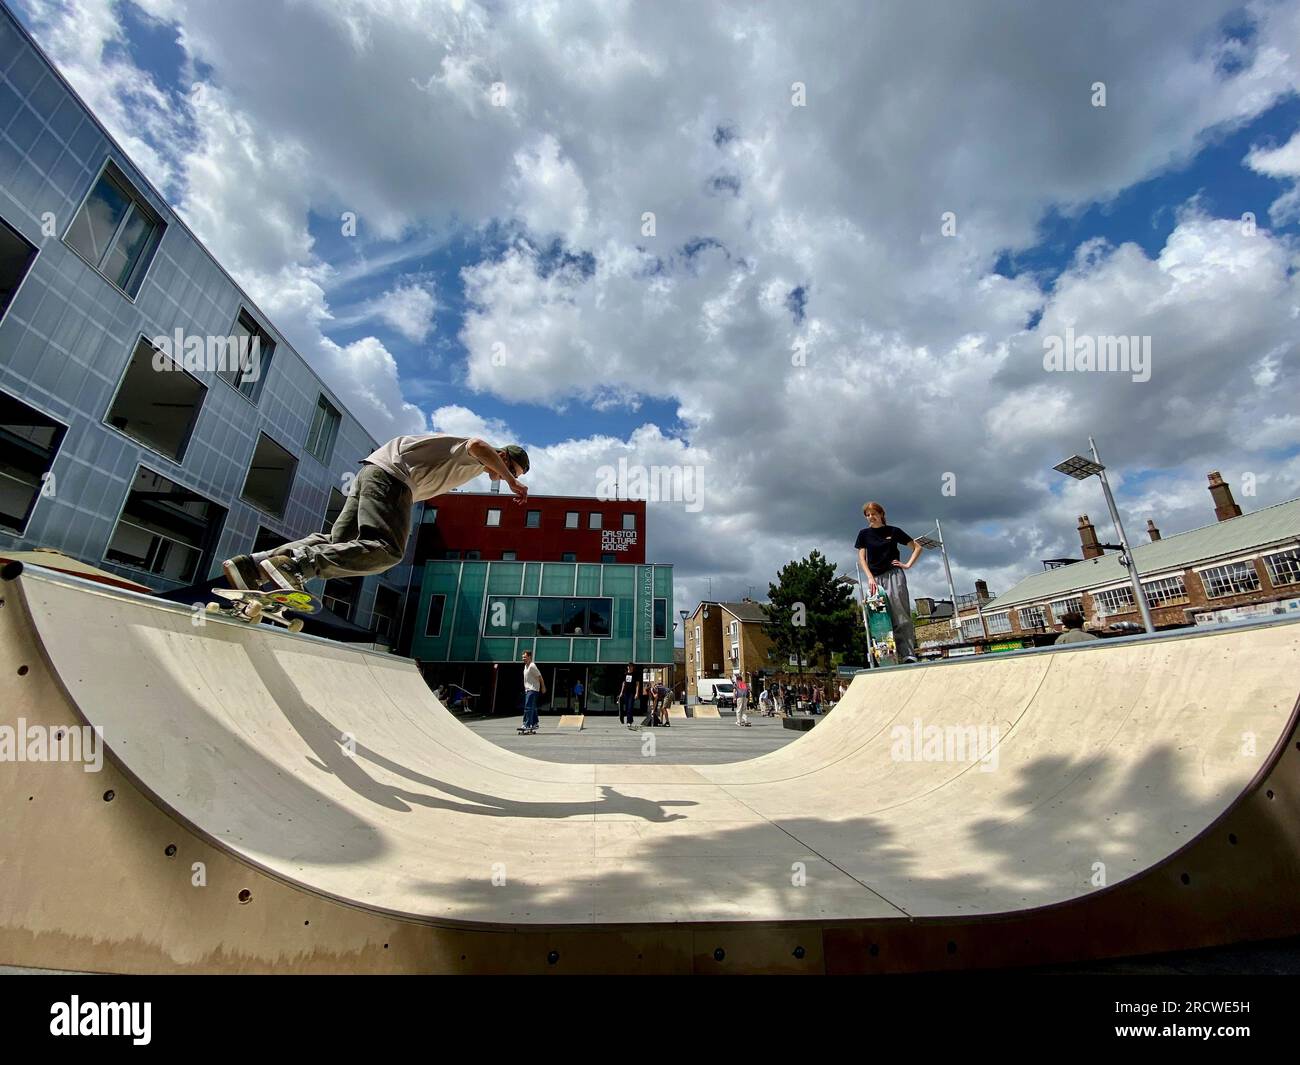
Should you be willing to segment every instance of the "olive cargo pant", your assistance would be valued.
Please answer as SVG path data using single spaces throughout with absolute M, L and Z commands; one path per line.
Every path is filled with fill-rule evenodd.
M 367 575 L 384 571 L 398 564 L 404 555 L 411 524 L 412 494 L 408 486 L 377 466 L 365 464 L 357 476 L 341 512 L 329 533 L 315 533 L 271 551 L 255 554 L 254 561 L 258 563 L 271 556 L 287 554 L 301 562 L 305 576 L 326 578 Z

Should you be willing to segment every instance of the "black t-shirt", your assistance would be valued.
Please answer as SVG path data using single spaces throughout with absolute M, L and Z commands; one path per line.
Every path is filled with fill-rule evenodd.
M 912 537 L 899 528 L 887 524 L 877 528 L 868 526 L 860 531 L 855 542 L 855 549 L 865 549 L 869 571 L 878 578 L 893 569 L 892 562 L 901 560 L 898 546 L 911 543 Z

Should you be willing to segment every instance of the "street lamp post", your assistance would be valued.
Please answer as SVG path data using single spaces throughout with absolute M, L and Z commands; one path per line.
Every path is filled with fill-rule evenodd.
M 932 539 L 928 535 L 917 538 L 917 542 L 924 548 L 929 549 L 938 548 L 941 553 L 953 607 L 953 626 L 957 632 L 961 633 L 961 622 L 959 614 L 958 600 L 950 567 L 950 561 L 942 534 L 941 522 L 936 519 L 936 538 Z M 980 619 L 982 631 L 987 638 L 988 633 L 984 623 L 982 611 L 977 592 L 975 602 L 977 615 Z
M 1057 471 L 1082 481 L 1095 474 L 1100 479 L 1108 508 L 1120 542 L 1122 558 L 1128 572 L 1136 601 L 1146 632 L 1153 633 L 1155 629 L 1148 603 L 1141 584 L 1140 575 L 1135 563 L 1110 486 L 1093 437 L 1089 435 L 1089 443 L 1092 454 L 1092 460 L 1076 455 L 1054 466 Z

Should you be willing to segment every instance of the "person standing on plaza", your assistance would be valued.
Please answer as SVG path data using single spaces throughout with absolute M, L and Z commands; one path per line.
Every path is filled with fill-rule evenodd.
M 577 680 L 573 686 L 573 696 L 576 709 L 576 713 L 580 715 L 584 713 L 584 701 L 585 689 L 581 680 Z
M 759 712 L 766 716 L 772 716 L 772 712 L 771 707 L 772 703 L 770 690 L 765 686 L 759 696 Z
M 632 726 L 634 722 L 635 705 L 639 687 L 634 664 L 628 663 L 617 697 L 620 715 L 619 719 L 621 724 Z
M 535 663 L 531 652 L 525 651 L 522 656 L 524 665 L 523 677 L 524 691 L 524 709 L 523 724 L 520 731 L 529 734 L 536 733 L 539 725 L 538 706 L 538 699 L 545 690 L 545 684 L 540 670 Z
M 914 629 L 906 573 L 914 565 L 923 550 L 918 542 L 899 528 L 887 524 L 885 508 L 873 500 L 862 507 L 869 525 L 860 531 L 855 542 L 859 567 L 867 573 L 867 596 L 875 596 L 878 590 L 883 593 L 889 604 L 898 662 L 917 662 L 914 650 Z M 901 561 L 899 545 L 906 545 L 912 552 L 907 562 Z
M 735 711 L 736 719 L 735 723 L 739 726 L 749 727 L 750 723 L 747 714 L 749 694 L 749 685 L 744 675 L 738 671 L 733 674 L 736 694 L 736 707 Z

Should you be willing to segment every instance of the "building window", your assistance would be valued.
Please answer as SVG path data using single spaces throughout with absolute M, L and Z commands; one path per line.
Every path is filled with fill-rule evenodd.
M 227 351 L 227 365 L 216 374 L 246 397 L 255 402 L 266 376 L 275 343 L 264 328 L 245 310 L 241 308 L 231 335 L 236 344 L 235 351 Z M 318 418 L 322 409 L 319 404 L 323 401 L 329 410 L 335 410 L 321 395 L 317 409 Z
M 246 477 L 240 497 L 267 513 L 279 516 L 283 515 L 291 489 L 297 464 L 296 458 L 264 433 L 259 433 L 259 438 Z
M 484 637 L 553 637 L 564 636 L 609 637 L 613 599 L 601 598 L 494 596 L 488 599 L 483 628 Z
M 982 625 L 979 616 L 963 619 L 961 623 L 961 633 L 963 638 L 968 639 L 976 639 L 981 638 L 984 634 Z
M 211 551 L 226 513 L 224 509 L 203 497 L 144 467 L 139 467 L 109 544 L 105 559 L 183 584 L 193 583 L 205 572 Z
M 1264 560 L 1269 576 L 1270 583 L 1275 587 L 1280 587 L 1300 583 L 1300 549 L 1294 548 L 1265 556 Z
M 577 562 L 576 553 L 572 552 L 563 552 L 561 560 L 563 562 Z
M 324 520 L 321 531 L 326 533 L 330 532 L 342 512 L 346 502 L 346 496 L 337 488 L 331 488 L 329 494 Z
M 591 512 L 589 515 L 589 521 L 588 528 L 591 530 L 600 530 L 602 527 L 602 514 L 599 512 Z
M 529 510 L 526 514 L 526 528 L 539 528 L 541 524 L 541 510 Z
M 142 337 L 136 346 L 105 419 L 106 423 L 152 450 L 175 462 L 181 461 L 199 413 L 206 390 L 202 384 Z
M 665 598 L 655 598 L 654 603 L 654 639 L 667 639 L 667 602 Z
M 501 517 L 502 511 L 498 508 L 488 508 L 486 515 L 486 525 L 489 527 L 499 527 L 501 522 Z
M 989 634 L 995 634 L 1008 633 L 1012 631 L 1009 612 L 985 615 Z
M 1130 612 L 1137 609 L 1132 588 L 1127 586 L 1092 593 L 1093 599 L 1098 611 L 1106 615 Z
M 135 190 L 121 170 L 110 161 L 76 214 L 64 238 L 66 243 L 107 279 L 133 300 L 156 251 L 165 227 L 161 219 Z
M 424 629 L 425 637 L 437 637 L 441 635 L 446 600 L 446 596 L 442 594 L 434 594 L 430 596 L 427 616 Z
M 1149 606 L 1154 608 L 1162 606 L 1188 603 L 1188 596 L 1182 574 L 1142 583 L 1142 587 Z
M 337 578 L 326 581 L 321 593 L 321 598 L 325 608 L 347 621 L 352 621 L 362 582 L 360 578 Z
M 306 443 L 306 450 L 323 464 L 328 465 L 332 459 L 333 450 L 341 420 L 341 414 L 322 393 L 319 397 Z
M 1055 622 L 1060 623 L 1066 613 L 1077 613 L 1083 616 L 1084 612 L 1081 596 L 1074 596 L 1050 602 L 1052 616 Z
M 1208 598 L 1219 598 L 1233 594 L 1258 590 L 1260 586 L 1259 576 L 1253 565 L 1248 561 L 1240 561 L 1201 571 L 1200 577 Z
M 400 609 L 400 595 L 395 589 L 381 585 L 377 587 L 372 613 L 371 628 L 384 640 L 391 643 L 397 637 L 397 620 Z
M 634 531 L 636 528 L 636 517 L 635 513 L 622 513 L 622 529 L 626 531 Z
M 2 319 L 16 292 L 29 270 L 37 255 L 37 248 L 6 222 L 0 218 L 0 319 Z
M 1023 631 L 1039 629 L 1045 629 L 1045 616 L 1042 606 L 1029 606 L 1017 608 L 1017 613 L 1020 629 Z
M 477 549 L 470 549 L 465 551 L 465 560 L 481 560 L 481 551 Z
M 738 639 L 739 625 L 739 621 L 733 620 L 729 626 L 730 637 L 733 642 Z
M 260 525 L 252 549 L 252 554 L 263 553 L 269 553 L 279 547 L 285 545 L 291 538 Z
M 423 509 L 421 516 L 421 524 L 432 524 L 436 523 L 438 511 L 438 507 L 431 507 L 426 505 Z
M 567 511 L 565 519 L 565 529 L 577 529 L 579 526 L 580 513 L 576 511 Z
M 517 552 L 512 550 L 502 551 L 501 559 L 504 561 L 513 561 L 517 559 Z
M 443 554 L 444 560 L 460 560 L 461 555 L 459 550 L 446 550 Z
M 23 530 L 43 489 L 49 483 L 49 491 L 57 491 L 57 484 L 49 481 L 47 477 L 66 431 L 63 425 L 7 394 L 0 393 L 0 525 L 19 532 Z
M 604 564 L 612 564 L 617 562 L 616 554 L 607 552 L 601 554 L 601 562 Z

